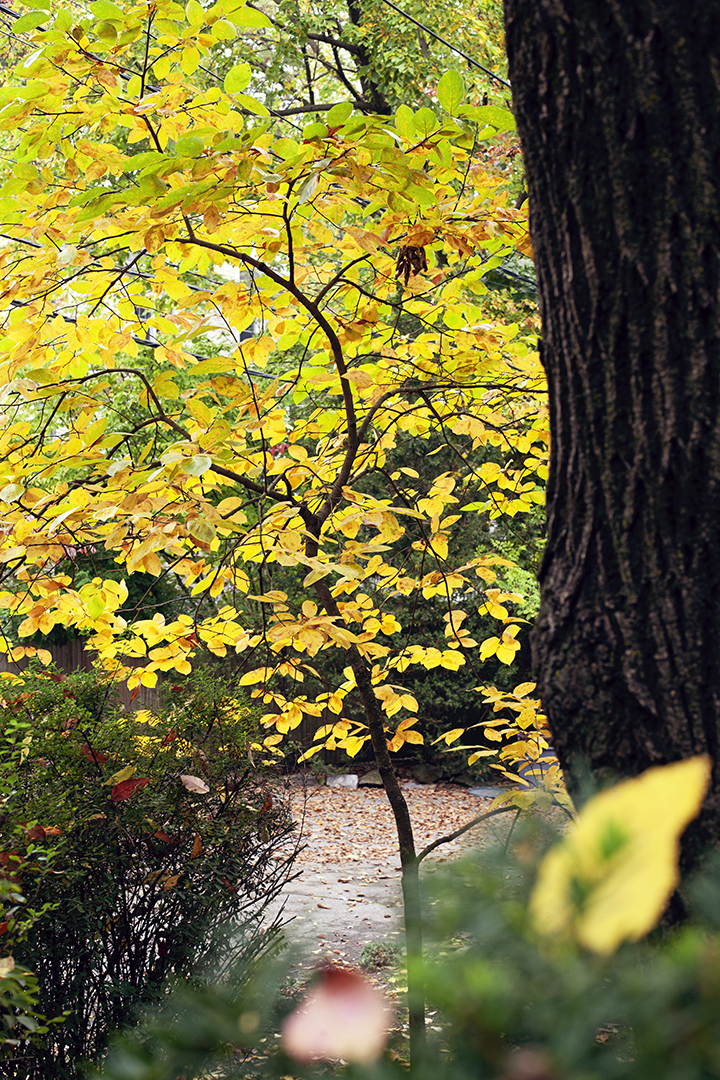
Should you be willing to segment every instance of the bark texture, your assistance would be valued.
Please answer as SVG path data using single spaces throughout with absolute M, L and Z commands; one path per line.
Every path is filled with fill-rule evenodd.
M 533 646 L 535 667 L 558 754 L 576 795 L 588 769 L 594 777 L 634 775 L 650 766 L 708 751 L 716 763 L 714 782 L 694 842 L 720 839 L 720 789 L 717 762 L 720 737 L 720 28 L 720 0 L 505 0 L 506 31 L 515 113 L 524 152 L 542 318 L 542 355 L 549 382 L 552 444 L 548 499 L 548 547 L 541 572 L 542 604 Z

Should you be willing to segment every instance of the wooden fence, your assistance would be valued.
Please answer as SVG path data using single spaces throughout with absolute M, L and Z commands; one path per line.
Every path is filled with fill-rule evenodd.
M 45 646 L 51 654 L 55 665 L 61 671 L 67 673 L 92 670 L 94 654 L 86 649 L 84 639 L 75 639 L 63 645 L 55 645 Z M 133 692 L 128 689 L 126 681 L 117 685 L 121 702 L 128 711 L 143 708 L 152 709 L 158 706 L 159 696 L 157 688 L 139 686 L 137 694 L 132 698 Z M 8 658 L 6 654 L 0 653 L 0 673 L 7 672 L 19 674 L 28 667 L 29 660 L 25 658 L 16 662 Z
M 92 670 L 94 653 L 85 649 L 84 639 L 75 639 L 63 645 L 42 646 L 48 649 L 58 670 L 67 673 Z M 127 711 L 158 708 L 160 698 L 159 686 L 162 676 L 159 672 L 159 680 L 157 688 L 150 688 L 140 685 L 136 694 L 128 689 L 126 682 L 119 683 L 117 688 L 121 702 Z M 306 747 L 312 744 L 312 737 L 318 721 L 307 717 L 299 727 L 292 732 L 292 741 Z M 0 672 L 11 672 L 19 675 L 28 666 L 29 660 L 25 659 L 15 662 L 11 660 L 4 654 L 0 653 Z M 317 756 L 326 763 L 336 765 L 346 760 L 343 751 L 325 751 Z M 132 660 L 127 660 L 128 666 L 132 666 Z

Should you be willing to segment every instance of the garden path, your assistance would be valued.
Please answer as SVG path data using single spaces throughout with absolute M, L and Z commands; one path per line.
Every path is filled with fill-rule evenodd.
M 392 815 L 382 788 L 361 787 L 356 790 L 310 785 L 290 789 L 291 812 L 298 823 L 300 850 L 295 862 L 296 877 L 283 890 L 284 917 L 291 920 L 284 931 L 292 947 L 303 956 L 298 965 L 313 966 L 328 959 L 357 965 L 364 946 L 373 943 L 392 943 L 401 939 L 402 915 L 399 859 Z M 478 796 L 461 787 L 448 784 L 420 784 L 410 781 L 403 784 L 419 850 L 436 839 L 455 831 L 488 808 L 493 795 Z M 478 826 L 451 843 L 435 850 L 424 863 L 424 872 L 471 849 L 478 849 L 505 836 L 512 815 L 502 815 Z

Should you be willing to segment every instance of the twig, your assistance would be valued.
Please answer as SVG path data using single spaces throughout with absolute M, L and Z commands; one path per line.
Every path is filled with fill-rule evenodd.
M 442 837 L 430 844 L 417 855 L 417 860 L 418 864 L 429 854 L 438 847 L 454 840 L 478 824 L 488 819 L 517 808 L 511 805 L 498 808 L 488 812 L 475 818 L 468 823 L 449 835 Z

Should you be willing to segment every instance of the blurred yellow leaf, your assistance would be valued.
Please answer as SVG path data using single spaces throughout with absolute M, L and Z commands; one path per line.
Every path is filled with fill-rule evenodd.
M 706 755 L 651 769 L 596 796 L 582 810 L 569 836 L 547 854 L 541 865 L 529 908 L 536 928 L 543 936 L 575 939 L 579 944 L 601 954 L 610 954 L 625 940 L 638 940 L 657 923 L 678 880 L 679 839 L 687 824 L 698 814 L 710 779 L 711 761 Z

